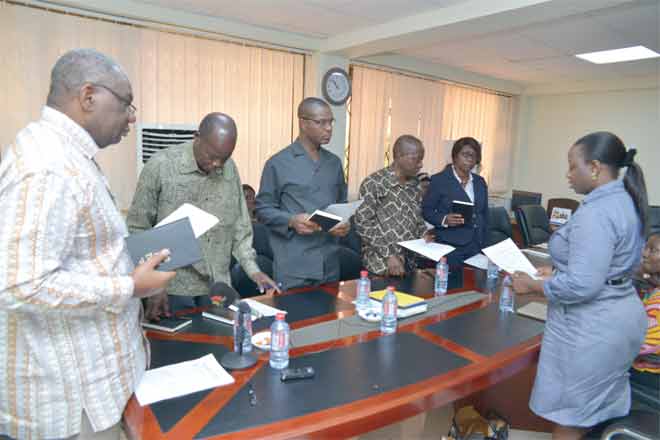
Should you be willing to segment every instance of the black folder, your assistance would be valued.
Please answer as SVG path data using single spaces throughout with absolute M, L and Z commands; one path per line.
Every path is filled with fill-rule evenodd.
M 199 243 L 195 236 L 189 219 L 186 217 L 174 222 L 130 235 L 126 239 L 127 248 L 133 262 L 136 266 L 164 248 L 170 249 L 170 256 L 156 268 L 162 271 L 170 271 L 196 263 L 203 259 Z
M 322 229 L 322 230 L 327 232 L 342 221 L 342 218 L 333 214 L 320 210 L 316 210 L 307 220 L 311 221 L 319 225 Z
M 474 210 L 474 204 L 470 202 L 459 201 L 457 200 L 452 200 L 451 211 L 453 213 L 462 215 L 465 223 L 466 224 L 472 223 L 473 216 Z

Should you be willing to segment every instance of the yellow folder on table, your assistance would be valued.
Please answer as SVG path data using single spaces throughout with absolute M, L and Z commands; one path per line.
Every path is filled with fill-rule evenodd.
M 395 294 L 397 298 L 398 308 L 407 308 L 417 306 L 422 304 L 426 304 L 426 302 L 423 298 L 401 292 L 395 291 Z M 381 302 L 387 290 L 380 290 L 371 293 L 370 296 L 373 299 Z

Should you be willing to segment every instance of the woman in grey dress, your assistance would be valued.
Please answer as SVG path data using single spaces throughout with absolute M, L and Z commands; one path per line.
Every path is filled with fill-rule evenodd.
M 548 300 L 548 311 L 537 374 L 529 407 L 541 417 L 556 423 L 552 439 L 579 439 L 591 427 L 605 420 L 627 414 L 630 407 L 630 390 L 628 371 L 644 340 L 646 325 L 644 308 L 629 278 L 639 264 L 646 224 L 647 197 L 643 173 L 634 161 L 635 149 L 627 150 L 620 139 L 611 133 L 597 132 L 583 137 L 572 146 L 568 155 L 569 170 L 567 176 L 570 185 L 577 193 L 586 195 L 581 205 L 568 222 L 553 234 L 548 243 L 554 266 L 539 269 L 540 281 L 518 271 L 513 276 L 513 288 L 518 293 L 543 292 Z M 622 182 L 618 178 L 620 168 L 627 168 Z

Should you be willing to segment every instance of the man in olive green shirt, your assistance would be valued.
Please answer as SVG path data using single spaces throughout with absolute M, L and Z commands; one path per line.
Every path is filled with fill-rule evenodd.
M 275 283 L 260 270 L 255 260 L 256 254 L 252 246 L 252 225 L 247 208 L 237 167 L 230 157 L 235 147 L 237 135 L 236 126 L 232 118 L 222 113 L 211 113 L 203 119 L 193 141 L 181 145 L 173 146 L 157 154 L 146 163 L 142 171 L 127 219 L 128 227 L 132 233 L 151 228 L 183 204 L 189 203 L 218 217 L 220 222 L 199 238 L 203 259 L 194 265 L 177 270 L 175 278 L 169 285 L 167 294 L 157 295 L 147 302 L 147 319 L 156 319 L 172 310 L 208 304 L 209 284 L 217 280 L 230 284 L 230 260 L 232 254 L 248 275 L 261 289 L 276 288 Z

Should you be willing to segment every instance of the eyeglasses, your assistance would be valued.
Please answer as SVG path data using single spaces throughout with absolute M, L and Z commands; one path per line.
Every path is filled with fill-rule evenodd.
M 300 117 L 300 120 L 301 119 L 314 122 L 317 126 L 326 126 L 333 127 L 335 122 L 335 119 L 316 119 L 305 117 Z
M 110 88 L 104 85 L 95 83 L 91 83 L 93 86 L 103 88 L 109 92 L 122 103 L 124 104 L 126 109 L 128 110 L 130 114 L 134 115 L 138 109 L 128 99 L 123 97 Z

